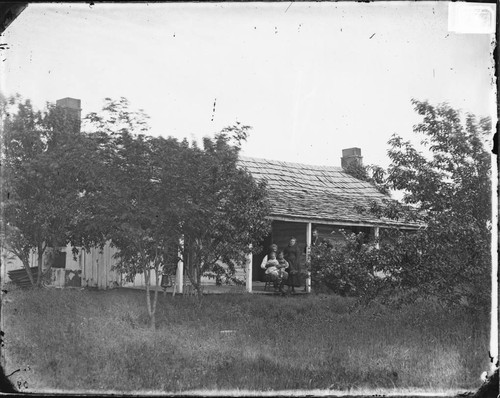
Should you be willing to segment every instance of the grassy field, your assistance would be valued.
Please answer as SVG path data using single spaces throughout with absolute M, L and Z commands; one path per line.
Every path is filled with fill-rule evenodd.
M 481 383 L 479 376 L 487 367 L 488 337 L 488 319 L 484 321 L 482 330 L 470 322 L 466 314 L 459 311 L 446 312 L 429 304 L 421 303 L 400 309 L 366 308 L 356 312 L 350 312 L 350 300 L 334 296 L 310 294 L 297 297 L 235 294 L 206 296 L 200 309 L 192 297 L 159 295 L 156 330 L 148 329 L 144 292 L 125 289 L 103 291 L 46 289 L 39 291 L 10 290 L 2 307 L 2 316 L 5 345 L 3 349 L 5 374 L 20 370 L 9 378 L 24 391 L 59 390 L 165 391 L 176 392 L 191 390 L 287 390 L 396 391 L 414 390 L 439 391 L 461 391 L 477 389 Z

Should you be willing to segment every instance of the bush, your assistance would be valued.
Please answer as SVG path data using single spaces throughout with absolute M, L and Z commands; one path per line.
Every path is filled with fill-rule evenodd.
M 311 249 L 311 278 L 313 287 L 321 291 L 325 287 L 337 294 L 344 296 L 364 296 L 373 290 L 376 284 L 376 279 L 374 275 L 378 262 L 377 260 L 378 254 L 374 243 L 364 243 L 364 233 L 354 234 L 355 233 L 348 234 L 341 231 L 345 238 L 345 244 L 332 247 L 324 244 Z
M 365 242 L 363 234 L 344 234 L 345 244 L 333 247 L 325 245 L 313 248 L 311 252 L 311 275 L 313 287 L 318 291 L 328 290 L 343 296 L 354 296 L 365 302 L 376 300 L 382 303 L 400 305 L 422 299 L 435 300 L 445 306 L 464 306 L 476 311 L 488 308 L 489 292 L 488 253 L 480 250 L 488 245 L 485 238 L 465 227 L 450 228 L 448 222 L 429 222 L 427 229 L 405 232 L 394 229 L 381 230 L 380 248 L 376 248 L 376 242 Z

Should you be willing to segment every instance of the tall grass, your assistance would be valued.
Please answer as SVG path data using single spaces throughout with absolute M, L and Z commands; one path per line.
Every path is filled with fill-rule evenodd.
M 149 329 L 143 291 L 121 289 L 112 291 L 56 290 L 11 291 L 2 309 L 5 332 L 5 370 L 7 374 L 19 368 L 25 369 L 11 377 L 13 382 L 27 381 L 28 392 L 47 389 L 132 391 L 151 390 L 176 392 L 197 389 L 244 389 L 248 390 L 329 389 L 341 390 L 358 389 L 402 389 L 415 388 L 437 390 L 455 389 L 464 390 L 476 389 L 480 384 L 479 376 L 487 366 L 487 318 L 483 330 L 477 330 L 464 311 L 445 312 L 429 303 L 421 303 L 395 310 L 375 307 L 350 312 L 350 300 L 335 296 L 313 295 L 289 298 L 258 295 L 221 295 L 205 296 L 201 309 L 191 297 L 159 297 L 156 331 Z

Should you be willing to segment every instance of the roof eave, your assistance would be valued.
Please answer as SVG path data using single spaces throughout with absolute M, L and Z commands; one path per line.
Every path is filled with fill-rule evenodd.
M 266 218 L 271 220 L 291 222 L 309 223 L 329 225 L 350 226 L 373 227 L 395 228 L 409 230 L 417 230 L 426 226 L 421 224 L 398 222 L 370 221 L 359 221 L 345 220 L 327 219 L 319 217 L 302 217 L 298 216 L 276 215 L 271 215 Z

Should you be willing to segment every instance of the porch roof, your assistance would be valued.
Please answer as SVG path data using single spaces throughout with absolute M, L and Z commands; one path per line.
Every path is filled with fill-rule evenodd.
M 389 196 L 378 191 L 375 186 L 367 182 L 359 180 L 343 171 L 340 167 L 310 165 L 247 157 L 240 157 L 240 165 L 248 170 L 256 180 L 265 180 L 267 184 L 271 206 L 271 218 L 279 220 L 330 224 L 376 226 L 391 226 L 414 229 L 418 228 L 419 224 L 402 220 L 398 221 L 386 218 L 378 218 L 374 215 L 358 212 L 356 206 L 369 207 L 372 201 L 382 202 L 383 198 L 391 200 Z

